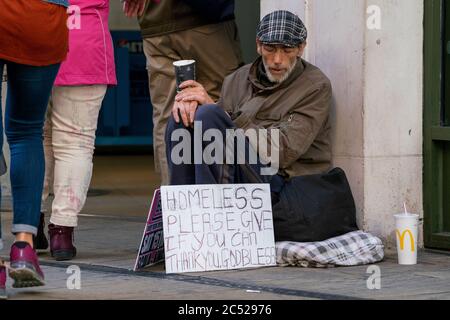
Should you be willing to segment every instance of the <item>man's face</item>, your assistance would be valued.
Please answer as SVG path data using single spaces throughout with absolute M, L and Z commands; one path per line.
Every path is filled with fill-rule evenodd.
M 280 83 L 287 79 L 297 63 L 297 59 L 302 56 L 307 43 L 300 44 L 298 47 L 289 47 L 281 45 L 271 44 L 264 44 L 257 40 L 257 48 L 258 52 L 262 57 L 264 65 L 266 70 L 267 76 L 271 82 Z

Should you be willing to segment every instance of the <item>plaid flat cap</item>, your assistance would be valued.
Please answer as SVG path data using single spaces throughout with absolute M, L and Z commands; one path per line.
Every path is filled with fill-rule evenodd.
M 271 44 L 279 44 L 292 47 L 297 46 L 307 40 L 307 29 L 299 17 L 291 12 L 283 10 L 278 10 L 267 15 L 262 19 L 257 28 L 257 37 L 262 43 Z

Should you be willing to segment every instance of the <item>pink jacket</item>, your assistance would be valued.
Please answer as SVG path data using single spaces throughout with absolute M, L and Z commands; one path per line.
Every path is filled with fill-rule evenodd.
M 71 5 L 68 9 L 69 17 L 68 25 L 70 30 L 69 35 L 69 53 L 66 60 L 61 65 L 55 84 L 57 86 L 91 85 L 96 84 L 116 85 L 117 83 L 115 68 L 113 44 L 108 25 L 109 7 L 109 0 L 70 0 Z

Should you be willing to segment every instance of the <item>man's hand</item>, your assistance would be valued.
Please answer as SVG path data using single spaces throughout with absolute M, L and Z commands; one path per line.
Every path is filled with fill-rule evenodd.
M 192 80 L 184 81 L 180 86 L 181 92 L 176 95 L 175 100 L 177 102 L 189 102 L 194 101 L 198 103 L 199 105 L 214 104 L 214 100 L 210 97 L 205 89 L 201 84 L 197 82 Z
M 141 16 L 144 12 L 145 7 L 146 3 L 147 0 L 123 0 L 123 10 L 126 16 L 130 18 L 138 16 Z
M 180 122 L 180 118 L 179 113 L 181 116 L 181 120 L 183 123 L 185 127 L 193 127 L 195 116 L 196 111 L 199 105 L 196 101 L 185 102 L 183 101 L 175 101 L 175 103 L 172 110 L 172 114 L 176 122 L 178 123 Z

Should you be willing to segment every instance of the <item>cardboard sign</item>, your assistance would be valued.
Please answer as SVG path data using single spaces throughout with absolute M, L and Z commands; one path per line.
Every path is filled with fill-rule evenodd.
M 269 184 L 244 184 L 242 185 L 198 185 L 161 187 L 161 198 L 163 213 L 163 221 L 166 273 L 200 272 L 216 270 L 223 270 L 276 266 L 276 258 L 270 188 Z
M 164 260 L 163 224 L 162 220 L 161 197 L 160 189 L 156 189 L 154 193 L 147 220 L 146 225 L 139 249 L 138 255 L 135 264 L 134 271 L 156 264 Z

